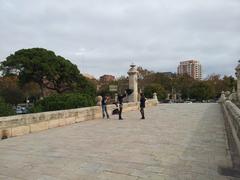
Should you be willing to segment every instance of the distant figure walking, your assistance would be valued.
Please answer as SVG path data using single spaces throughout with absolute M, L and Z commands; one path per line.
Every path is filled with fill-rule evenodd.
M 127 97 L 126 96 L 126 91 L 124 95 L 120 94 L 118 94 L 118 98 L 119 110 L 119 120 L 123 120 L 122 117 L 123 103 L 123 98 Z
M 143 93 L 139 94 L 141 95 L 140 100 L 140 112 L 142 117 L 141 118 L 141 119 L 145 119 L 145 116 L 144 111 L 146 99 Z
M 107 119 L 109 119 L 109 115 L 107 111 L 107 96 L 103 96 L 101 104 L 102 108 L 102 115 L 104 119 L 105 117 L 105 113 L 107 117 Z

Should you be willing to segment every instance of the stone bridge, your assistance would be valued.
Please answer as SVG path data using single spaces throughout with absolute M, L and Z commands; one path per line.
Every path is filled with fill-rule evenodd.
M 221 169 L 225 167 L 231 167 L 232 163 L 229 151 L 225 129 L 223 116 L 220 104 L 163 104 L 150 108 L 146 108 L 146 120 L 140 120 L 140 114 L 137 110 L 123 113 L 124 120 L 120 121 L 114 116 L 109 119 L 98 119 L 79 123 L 7 139 L 0 142 L 0 179 L 8 180 L 163 180 L 218 180 L 237 179 L 232 177 L 221 175 Z

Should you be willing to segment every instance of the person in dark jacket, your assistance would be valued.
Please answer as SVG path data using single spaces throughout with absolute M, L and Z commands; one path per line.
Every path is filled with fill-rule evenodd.
M 107 96 L 103 96 L 101 104 L 102 108 L 102 114 L 104 119 L 105 117 L 105 112 L 108 120 L 109 119 L 109 115 L 107 111 Z
M 123 120 L 122 117 L 123 103 L 123 98 L 127 97 L 126 96 L 126 91 L 125 94 L 121 95 L 123 94 L 118 94 L 118 98 L 119 110 L 119 120 Z
M 146 99 L 143 93 L 141 93 L 140 96 L 141 96 L 140 99 L 140 112 L 142 117 L 141 118 L 141 119 L 145 119 L 144 111 Z

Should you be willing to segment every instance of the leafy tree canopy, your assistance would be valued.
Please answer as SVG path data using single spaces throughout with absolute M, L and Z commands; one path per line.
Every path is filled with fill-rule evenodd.
M 42 48 L 33 48 L 31 49 L 22 49 L 7 57 L 6 60 L 1 63 L 1 70 L 5 76 L 12 74 L 18 74 L 20 82 L 20 84 L 25 85 L 26 83 L 33 82 L 37 83 L 41 87 L 42 96 L 44 96 L 43 92 L 44 88 L 56 91 L 56 92 L 61 93 L 72 91 L 78 88 L 83 89 L 87 87 L 94 91 L 94 89 L 91 85 L 80 73 L 76 65 L 73 64 L 68 60 L 60 56 L 58 56 L 52 51 L 47 50 Z
M 165 99 L 167 95 L 165 89 L 159 84 L 149 84 L 151 85 L 147 85 L 144 89 L 144 93 L 147 98 L 151 98 L 153 97 L 153 93 L 157 93 L 158 100 L 163 100 Z
M 190 90 L 190 97 L 193 99 L 195 99 L 199 101 L 211 99 L 213 96 L 214 98 L 214 90 L 213 85 L 212 87 L 209 83 L 201 81 L 198 81 L 194 83 Z

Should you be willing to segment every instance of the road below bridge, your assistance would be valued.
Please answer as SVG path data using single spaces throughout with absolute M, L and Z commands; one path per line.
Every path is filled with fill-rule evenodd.
M 155 107 L 146 109 L 146 120 L 140 120 L 140 113 L 136 111 L 124 113 L 123 116 L 124 120 L 120 121 L 114 116 L 109 120 L 105 119 L 88 121 L 64 127 L 48 130 L 41 132 L 8 139 L 0 141 L 0 179 L 23 180 L 135 180 L 169 180 L 173 179 L 186 180 L 221 180 L 234 179 L 229 177 L 223 176 L 218 173 L 218 167 L 231 165 L 231 160 L 227 150 L 228 149 L 223 116 L 219 104 L 162 104 Z

